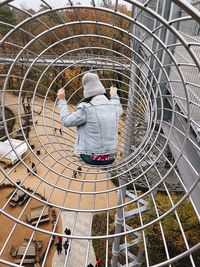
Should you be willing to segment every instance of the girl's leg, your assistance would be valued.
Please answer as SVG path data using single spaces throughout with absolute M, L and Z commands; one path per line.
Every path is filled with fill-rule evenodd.
M 87 164 L 89 164 L 93 165 L 94 164 L 92 159 L 91 159 L 89 155 L 81 154 L 80 155 L 81 159 Z

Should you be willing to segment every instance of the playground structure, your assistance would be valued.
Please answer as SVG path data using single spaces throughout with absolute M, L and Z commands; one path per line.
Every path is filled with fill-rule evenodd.
M 0 11 L 11 8 L 21 20 L 12 22 L 1 18 L 0 24 L 2 28 L 0 45 L 1 67 L 1 104 L 0 109 L 2 140 L 6 139 L 18 159 L 16 164 L 6 169 L 1 165 L 0 184 L 10 183 L 29 196 L 22 213 L 15 218 L 7 207 L 13 196 L 9 196 L 6 203 L 1 207 L 1 214 L 13 222 L 11 234 L 4 240 L 4 244 L 0 249 L 0 263 L 10 266 L 23 266 L 26 255 L 33 242 L 35 233 L 39 232 L 49 235 L 49 244 L 39 264 L 45 266 L 52 240 L 59 235 L 70 240 L 71 251 L 66 256 L 61 267 L 71 267 L 70 256 L 76 249 L 75 243 L 80 240 L 86 242 L 84 255 L 80 254 L 81 262 L 76 265 L 86 267 L 91 262 L 90 251 L 104 240 L 102 251 L 104 259 L 104 266 L 120 267 L 125 266 L 175 266 L 182 267 L 184 259 L 188 267 L 198 267 L 200 263 L 198 255 L 200 248 L 200 240 L 198 236 L 191 242 L 182 212 L 186 203 L 199 224 L 200 214 L 200 81 L 200 24 L 199 1 L 193 1 L 193 6 L 184 0 L 108 1 L 101 7 L 93 0 L 87 5 L 79 5 L 69 1 L 68 5 L 54 8 L 46 1 L 41 0 L 44 9 L 34 13 L 16 6 L 14 1 L 1 1 Z M 56 92 L 61 86 L 66 89 L 68 102 L 72 110 L 81 101 L 82 93 L 81 76 L 88 70 L 97 72 L 107 89 L 113 84 L 118 87 L 124 113 L 119 125 L 119 150 L 116 162 L 112 166 L 99 168 L 85 165 L 73 153 L 76 132 L 73 128 L 62 128 L 56 104 Z M 32 234 L 23 253 L 23 257 L 12 262 L 3 256 L 17 224 L 32 230 Z M 42 208 L 34 224 L 22 219 L 32 199 L 37 200 Z M 172 251 L 168 237 L 167 221 L 173 218 L 171 233 L 178 232 L 183 245 L 182 250 Z M 70 236 L 56 230 L 56 225 L 63 215 L 68 213 L 74 216 Z M 39 226 L 46 216 L 49 207 L 56 209 L 58 214 L 51 232 Z M 23 157 L 19 157 L 11 139 L 19 132 L 29 149 Z M 76 232 L 79 216 L 88 216 L 89 231 Z M 154 250 L 151 246 L 156 234 L 159 236 L 162 259 L 152 254 Z M 96 215 L 105 217 L 105 226 L 103 230 L 95 223 Z M 12 110 L 16 117 L 8 118 L 5 111 L 6 107 Z M 12 131 L 7 129 L 10 119 L 15 119 L 15 125 Z M 160 195 L 165 197 L 166 206 L 162 208 L 159 202 Z M 16 182 L 16 171 L 21 174 L 20 184 Z M 33 194 L 25 189 L 24 184 L 32 187 Z M 76 178 L 72 175 L 81 167 Z M 39 198 L 37 193 L 43 193 L 44 198 Z M 34 168 L 29 165 L 34 161 Z

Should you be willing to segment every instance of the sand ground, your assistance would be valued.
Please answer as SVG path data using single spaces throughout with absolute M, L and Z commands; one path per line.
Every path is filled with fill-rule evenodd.
M 0 249 L 1 251 L 5 242 L 9 239 L 7 244 L 2 254 L 1 258 L 8 261 L 13 262 L 14 259 L 9 253 L 11 246 L 18 247 L 23 244 L 24 238 L 30 238 L 33 233 L 32 229 L 29 228 L 19 224 L 16 225 L 15 222 L 2 214 L 0 216 Z M 49 235 L 36 231 L 34 234 L 33 238 L 37 240 L 42 240 L 42 247 L 40 251 L 40 257 L 44 253 L 49 241 L 50 237 Z M 20 215 L 24 206 L 20 206 L 18 205 L 14 208 L 8 205 L 5 207 L 5 212 L 11 215 L 15 218 L 18 218 Z M 5 204 L 9 195 L 13 190 L 12 188 L 5 188 L 0 190 L 0 207 L 3 207 Z M 37 201 L 32 199 L 30 203 L 25 210 L 25 211 L 20 218 L 20 221 L 27 222 L 25 214 L 30 214 L 30 209 L 38 206 L 42 204 Z M 46 262 L 45 267 L 51 266 L 52 259 L 54 255 L 55 248 L 52 246 L 49 251 L 48 257 Z M 50 222 L 48 223 L 40 224 L 39 227 L 46 230 L 51 231 L 52 229 L 52 223 Z M 60 219 L 56 229 L 59 233 L 63 227 Z M 10 240 L 9 235 L 14 228 L 14 230 L 12 233 Z M 0 263 L 0 267 L 6 266 Z
M 75 131 L 73 128 L 69 129 L 63 129 L 62 136 L 58 130 L 55 132 L 54 128 L 60 129 L 60 120 L 59 115 L 54 112 L 55 107 L 53 102 L 48 100 L 44 103 L 44 99 L 39 98 L 35 98 L 34 103 L 34 111 L 41 112 L 41 107 L 45 106 L 40 115 L 34 113 L 33 120 L 37 124 L 31 127 L 30 136 L 30 145 L 34 145 L 34 150 L 29 149 L 23 157 L 23 163 L 19 162 L 13 168 L 4 168 L 7 166 L 3 163 L 0 163 L 3 172 L 0 173 L 0 179 L 1 183 L 11 183 L 20 179 L 24 187 L 28 187 L 36 193 L 46 198 L 49 204 L 57 205 L 61 207 L 63 206 L 67 209 L 84 210 L 102 209 L 116 205 L 117 201 L 117 195 L 115 191 L 106 193 L 101 191 L 115 188 L 111 181 L 106 181 L 106 175 L 99 169 L 92 169 L 93 174 L 87 172 L 92 170 L 87 167 L 83 167 L 84 174 L 78 175 L 76 179 L 72 178 L 73 174 L 73 169 L 81 164 L 80 160 L 73 155 L 73 146 L 75 139 Z M 24 236 L 30 235 L 32 231 L 26 227 L 17 225 L 3 253 L 3 258 L 11 260 L 11 256 L 8 254 L 11 244 L 17 245 L 21 243 Z M 6 94 L 6 98 L 5 103 L 17 116 L 14 129 L 18 129 L 22 120 L 21 114 L 23 113 L 23 108 L 16 105 L 18 98 L 11 94 Z M 9 233 L 13 226 L 13 221 L 1 215 L 0 220 L 1 229 L 3 229 L 0 234 L 0 240 L 1 248 Z M 4 210 L 11 215 L 15 217 L 19 216 L 20 212 L 22 208 L 18 207 L 12 208 L 7 205 Z M 2 208 L 10 189 L 3 189 L 0 194 L 0 204 Z M 28 175 L 27 168 L 30 168 L 33 161 L 36 165 L 37 175 Z M 47 261 L 46 266 L 50 267 L 53 253 L 50 252 Z M 31 200 L 31 204 L 27 207 L 30 209 L 31 205 L 35 205 L 36 200 Z M 61 233 L 61 222 L 57 228 L 57 232 Z M 24 217 L 28 210 L 23 212 L 22 219 Z M 8 174 L 10 180 L 6 179 L 5 174 Z M 89 193 L 96 192 L 95 197 Z M 41 227 L 49 227 L 47 223 Z M 40 151 L 40 155 L 36 156 L 38 150 Z M 18 234 L 20 230 L 20 239 L 18 239 Z M 38 231 L 38 238 L 42 238 Z

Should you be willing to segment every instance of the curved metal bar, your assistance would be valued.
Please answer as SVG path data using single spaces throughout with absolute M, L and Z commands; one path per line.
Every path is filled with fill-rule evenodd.
M 187 199 L 198 221 L 200 219 L 199 208 L 193 196 L 198 189 L 200 178 L 199 168 L 195 164 L 195 159 L 188 154 L 188 145 L 193 154 L 198 156 L 200 152 L 198 132 L 200 125 L 197 115 L 200 111 L 200 97 L 197 91 L 200 87 L 197 76 L 200 69 L 199 52 L 200 45 L 198 37 L 184 29 L 184 25 L 199 26 L 199 12 L 184 0 L 173 0 L 169 3 L 184 10 L 184 16 L 174 19 L 170 9 L 168 17 L 156 7 L 152 7 L 150 0 L 143 1 L 129 0 L 121 1 L 115 0 L 112 5 L 99 6 L 95 0 L 87 5 L 76 5 L 70 0 L 68 5 L 54 8 L 47 0 L 40 0 L 48 9 L 34 14 L 17 7 L 9 1 L 1 2 L 0 7 L 5 5 L 28 16 L 20 21 L 16 26 L 5 22 L 0 23 L 6 30 L 0 41 L 0 48 L 6 48 L 6 54 L 1 54 L 5 59 L 0 66 L 7 64 L 0 77 L 3 82 L 0 107 L 0 127 L 4 122 L 4 131 L 0 140 L 8 139 L 11 149 L 19 161 L 7 171 L 0 166 L 0 184 L 9 183 L 15 187 L 12 193 L 0 207 L 0 212 L 12 222 L 12 228 L 1 247 L 0 262 L 12 266 L 19 266 L 9 262 L 2 256 L 14 235 L 18 224 L 30 233 L 30 239 L 20 263 L 25 259 L 30 245 L 37 232 L 43 235 L 48 235 L 48 241 L 42 265 L 44 267 L 50 251 L 50 247 L 53 237 L 61 236 L 69 239 L 70 247 L 76 244 L 75 240 L 85 240 L 85 253 L 83 257 L 84 267 L 90 263 L 89 254 L 93 248 L 91 240 L 100 241 L 105 238 L 105 267 L 109 266 L 110 257 L 109 244 L 111 238 L 115 240 L 113 252 L 114 260 L 123 251 L 124 263 L 135 267 L 129 241 L 140 235 L 144 250 L 143 259 L 147 266 L 169 266 L 186 256 L 193 267 L 198 267 L 193 252 L 200 248 L 198 243 L 190 245 L 184 224 L 180 217 L 179 209 Z M 119 153 L 115 164 L 101 168 L 84 164 L 72 152 L 75 139 L 75 130 L 61 128 L 56 103 L 48 98 L 56 95 L 55 87 L 69 88 L 89 70 L 98 73 L 107 90 L 115 81 L 119 88 L 119 95 L 125 113 L 119 123 Z M 186 248 L 179 255 L 171 256 L 164 220 L 173 215 Z M 151 265 L 151 257 L 147 243 L 147 230 L 156 224 L 163 244 L 162 249 L 165 255 L 160 263 L 156 258 L 155 263 Z M 8 207 L 10 201 L 18 189 L 28 195 L 29 199 L 16 217 Z M 45 230 L 38 225 L 46 207 L 56 208 L 58 214 L 54 227 L 50 230 Z M 44 206 L 35 226 L 26 223 L 23 219 L 33 200 Z M 72 235 L 68 236 L 56 229 L 63 212 L 69 212 L 74 214 L 72 225 Z M 20 186 L 16 181 L 15 170 L 22 169 L 34 174 L 28 163 L 28 158 L 35 162 L 38 171 L 35 177 L 36 184 L 32 185 L 28 174 L 22 174 Z M 20 158 L 11 140 L 20 131 L 29 149 L 25 156 Z M 97 234 L 93 234 L 93 214 L 105 212 L 105 230 Z M 82 87 L 79 83 L 66 101 L 72 110 L 80 103 Z M 91 216 L 88 222 L 89 233 L 76 233 L 80 212 Z M 28 116 L 32 119 L 32 125 L 24 125 L 27 113 L 22 102 L 22 96 L 29 94 L 28 84 L 32 90 Z M 169 206 L 164 212 L 160 210 L 156 194 L 157 190 L 164 190 Z M 173 182 L 178 185 L 182 193 L 177 203 L 173 198 L 171 192 Z M 146 201 L 151 201 L 154 217 L 150 220 L 146 220 L 142 210 L 149 207 Z M 37 34 L 26 30 L 26 26 L 35 22 L 42 26 L 42 31 L 38 30 Z M 13 38 L 19 32 L 29 37 L 24 46 Z M 79 66 L 82 72 L 77 72 L 68 79 L 64 78 L 65 72 Z M 116 233 L 110 231 L 110 216 L 116 213 Z M 184 179 L 184 174 L 180 166 L 190 171 L 192 177 L 189 185 Z M 122 5 L 127 3 L 133 8 L 137 8 L 137 12 L 123 12 Z M 131 147 L 131 153 L 124 158 L 122 152 L 128 141 Z M 130 225 L 129 214 L 137 214 L 137 226 Z M 143 22 L 141 18 L 146 15 L 153 21 L 152 27 Z M 44 19 L 54 15 L 59 21 L 50 24 Z M 37 195 L 46 187 L 47 191 L 47 199 L 41 198 Z M 63 263 L 63 267 L 70 266 L 69 250 Z M 11 83 L 15 78 L 19 83 L 19 88 L 12 90 Z M 7 118 L 5 108 L 11 109 L 14 113 L 13 117 Z M 29 52 L 29 63 L 23 60 L 24 52 Z M 14 120 L 15 128 L 9 131 L 8 124 Z M 117 242 L 121 239 L 124 243 L 117 251 Z M 15 73 L 20 66 L 25 69 L 19 75 Z M 145 190 L 138 192 L 137 185 L 145 186 Z M 32 193 L 26 190 L 25 185 L 31 186 Z M 30 136 L 26 136 L 27 127 L 30 127 Z M 39 157 L 36 152 L 39 148 L 43 152 Z M 68 56 L 73 60 L 64 65 Z M 85 11 L 91 13 L 91 17 L 85 17 Z M 52 38 L 46 43 L 45 39 L 49 34 Z M 8 55 L 9 49 L 18 53 Z M 41 45 L 41 50 L 34 49 L 36 45 Z M 112 183 L 114 179 L 118 181 L 117 187 Z M 116 261 L 112 261 L 112 267 L 116 267 Z M 67 36 L 61 35 L 62 31 L 66 31 Z M 88 65 L 89 61 L 94 62 L 94 66 Z M 133 136 L 133 140 L 129 140 L 128 134 Z M 78 174 L 77 170 L 78 166 L 82 168 Z M 72 17 L 66 17 L 68 11 Z M 171 150 L 172 158 L 168 157 Z M 35 144 L 33 149 L 30 144 Z M 172 36 L 171 41 L 167 39 Z M 179 123 L 185 125 L 180 127 Z M 116 192 L 119 197 L 117 201 Z M 32 76 L 33 71 L 36 75 Z

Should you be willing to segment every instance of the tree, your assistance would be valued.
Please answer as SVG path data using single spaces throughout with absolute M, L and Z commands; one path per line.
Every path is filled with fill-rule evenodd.
M 62 24 L 63 22 L 61 17 L 63 12 L 61 11 L 55 11 L 57 12 L 52 12 L 48 13 L 48 15 L 49 19 L 57 25 Z M 49 10 L 49 9 L 46 5 L 42 4 L 40 6 L 40 10 L 38 11 L 42 11 Z
M 75 90 L 79 87 L 81 86 L 81 82 L 79 77 L 79 80 L 78 78 L 74 78 L 81 72 L 81 69 L 77 66 L 73 67 L 75 68 L 67 69 L 65 72 L 65 76 L 68 81 L 71 81 L 70 86 L 73 90 Z
M 106 7 L 110 7 L 112 4 L 112 0 L 102 0 L 102 4 L 101 2 L 100 5 Z
M 9 24 L 16 25 L 16 19 L 15 14 L 12 8 L 11 8 L 7 6 L 0 8 L 0 21 L 4 22 Z M 4 25 L 0 27 L 0 33 L 3 34 L 3 35 L 7 33 L 11 28 L 10 26 L 6 26 Z

